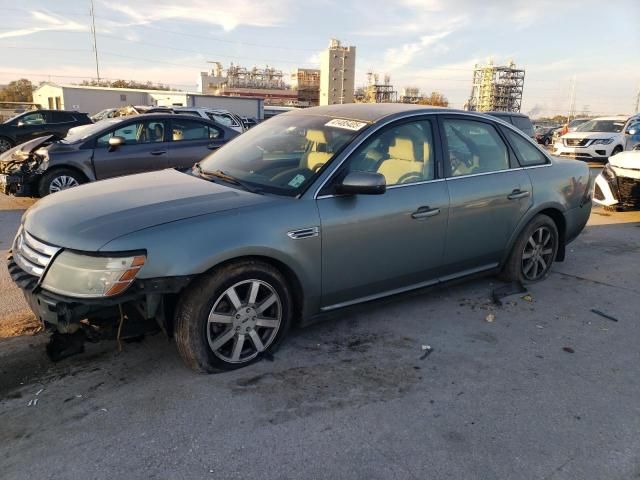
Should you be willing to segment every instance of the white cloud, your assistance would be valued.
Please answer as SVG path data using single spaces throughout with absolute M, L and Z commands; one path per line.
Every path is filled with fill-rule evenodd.
M 7 31 L 0 33 L 0 39 L 18 37 L 30 35 L 40 32 L 44 32 L 53 30 L 74 31 L 88 31 L 88 26 L 63 17 L 58 15 L 41 11 L 31 11 L 31 16 L 35 22 L 35 26 L 31 27 Z
M 440 41 L 452 33 L 451 31 L 446 31 L 438 33 L 421 36 L 419 41 L 404 44 L 399 47 L 386 49 L 384 59 L 385 63 L 391 66 L 390 71 L 404 66 L 410 63 L 416 55 L 431 47 L 438 46 Z M 441 47 L 439 51 L 442 51 L 442 45 Z
M 124 15 L 133 23 L 144 24 L 168 20 L 179 20 L 195 22 L 218 26 L 227 31 L 231 31 L 241 25 L 263 27 L 280 25 L 287 17 L 290 10 L 289 0 L 258 1 L 254 0 L 235 0 L 223 3 L 206 0 L 193 0 L 187 3 L 178 4 L 174 1 L 166 0 L 139 0 L 130 5 L 122 5 L 111 2 L 103 2 L 102 6 Z

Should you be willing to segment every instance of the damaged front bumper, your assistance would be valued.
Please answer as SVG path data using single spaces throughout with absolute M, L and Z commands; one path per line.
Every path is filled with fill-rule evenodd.
M 37 186 L 43 173 L 38 172 L 34 173 L 23 173 L 0 173 L 0 193 L 4 193 L 5 195 L 28 196 L 35 196 L 37 193 Z
M 171 319 L 167 312 L 171 311 L 165 301 L 166 296 L 177 294 L 192 280 L 191 276 L 158 278 L 154 279 L 138 279 L 121 295 L 96 299 L 75 298 L 59 295 L 45 290 L 40 287 L 40 279 L 22 270 L 16 263 L 10 250 L 7 260 L 8 271 L 12 279 L 21 289 L 28 304 L 33 312 L 45 327 L 54 328 L 61 332 L 68 331 L 70 326 L 78 323 L 82 320 L 94 318 L 111 319 L 115 322 L 119 319 L 121 311 L 134 312 L 146 319 L 156 319 L 160 325 L 166 332 L 170 331 Z
M 593 201 L 598 204 L 607 207 L 620 207 L 626 209 L 640 209 L 640 170 L 634 169 L 626 169 L 618 168 L 616 172 L 610 164 L 607 164 L 598 176 L 595 181 Z

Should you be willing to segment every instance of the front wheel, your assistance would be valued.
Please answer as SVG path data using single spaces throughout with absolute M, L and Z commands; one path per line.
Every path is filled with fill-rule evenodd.
M 265 352 L 273 351 L 285 335 L 291 323 L 292 311 L 292 297 L 286 280 L 281 273 L 269 264 L 254 260 L 247 260 L 225 266 L 203 276 L 195 282 L 183 296 L 178 307 L 175 329 L 175 335 L 178 351 L 187 365 L 197 371 L 211 373 L 243 367 L 260 359 Z
M 77 186 L 78 186 L 86 181 L 81 174 L 73 170 L 65 168 L 57 169 L 45 173 L 40 182 L 39 189 L 39 193 L 41 197 Z
M 513 249 L 504 268 L 502 277 L 510 281 L 519 281 L 524 284 L 534 283 L 544 279 L 548 274 L 558 251 L 559 239 L 558 230 L 553 220 L 548 216 L 541 214 L 535 217 L 523 230 L 514 244 Z
M 4 137 L 0 137 L 0 153 L 2 153 L 9 150 L 14 146 L 12 141 L 9 139 Z

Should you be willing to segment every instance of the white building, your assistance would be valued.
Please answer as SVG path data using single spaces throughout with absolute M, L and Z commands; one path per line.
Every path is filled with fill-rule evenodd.
M 320 97 L 319 101 L 320 105 L 326 105 L 348 103 L 353 103 L 354 99 L 355 65 L 356 47 L 352 46 L 341 46 L 340 40 L 332 39 L 328 49 L 323 52 L 321 56 Z
M 226 109 L 239 115 L 259 119 L 264 119 L 264 99 L 254 97 L 205 95 L 198 93 L 162 90 L 117 88 L 74 85 L 62 85 L 50 83 L 43 83 L 33 92 L 33 101 L 45 108 L 63 110 L 75 110 L 92 114 L 107 108 L 116 108 L 129 105 L 172 106 L 204 107 Z

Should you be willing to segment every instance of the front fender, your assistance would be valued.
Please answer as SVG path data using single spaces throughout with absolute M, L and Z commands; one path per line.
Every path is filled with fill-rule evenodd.
M 101 248 L 101 252 L 143 249 L 147 251 L 147 261 L 139 274 L 139 278 L 160 278 L 202 274 L 229 260 L 246 257 L 263 257 L 285 265 L 297 278 L 304 299 L 303 312 L 304 317 L 318 310 L 321 288 L 321 246 L 320 235 L 295 240 L 287 235 L 292 229 L 319 226 L 318 212 L 313 201 L 294 200 L 250 207 L 200 216 L 168 223 L 127 234 L 109 242 Z

